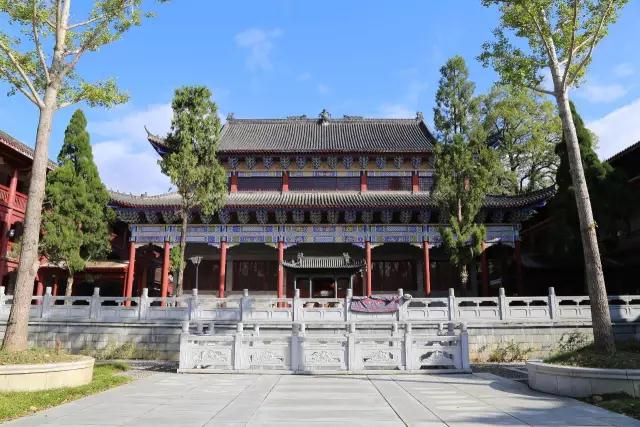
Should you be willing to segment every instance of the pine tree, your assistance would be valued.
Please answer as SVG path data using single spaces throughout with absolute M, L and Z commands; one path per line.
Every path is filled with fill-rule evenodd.
M 59 265 L 69 272 L 65 292 L 66 296 L 72 296 L 74 272 L 83 271 L 87 261 L 108 255 L 110 248 L 110 235 L 109 224 L 114 218 L 113 211 L 108 208 L 109 194 L 100 179 L 98 171 L 93 159 L 92 151 L 86 126 L 87 122 L 82 110 L 76 110 L 65 132 L 64 142 L 57 159 L 59 166 L 48 174 L 45 189 L 45 209 L 43 215 L 43 235 L 41 241 L 41 251 L 49 261 Z
M 177 261 L 179 266 L 175 296 L 182 296 L 183 288 L 184 262 L 188 221 L 195 207 L 208 216 L 224 205 L 227 192 L 227 178 L 225 169 L 221 166 L 216 157 L 216 153 L 221 127 L 216 105 L 211 99 L 212 93 L 205 86 L 187 86 L 176 90 L 172 103 L 173 117 L 170 131 L 165 140 L 169 151 L 160 162 L 161 169 L 176 187 L 182 199 L 181 207 L 182 231 L 180 245 L 180 254 Z

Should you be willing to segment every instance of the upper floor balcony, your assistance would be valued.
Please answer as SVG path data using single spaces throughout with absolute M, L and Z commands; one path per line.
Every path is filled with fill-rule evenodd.
M 13 200 L 10 200 L 11 193 L 10 188 L 4 185 L 0 184 L 0 204 L 8 208 L 12 208 L 17 211 L 23 213 L 26 211 L 28 196 L 17 191 L 15 193 Z

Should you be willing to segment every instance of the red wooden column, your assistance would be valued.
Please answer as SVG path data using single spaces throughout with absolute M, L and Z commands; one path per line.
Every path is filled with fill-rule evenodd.
M 279 240 L 278 245 L 278 273 L 277 290 L 277 294 L 278 298 L 284 298 L 284 269 L 283 265 L 284 255 L 284 242 Z
M 430 250 L 428 241 L 424 240 L 423 243 L 423 257 L 424 269 L 423 273 L 424 285 L 424 289 L 425 297 L 430 296 L 431 292 L 431 288 L 430 265 Z
M 482 276 L 482 296 L 489 296 L 489 277 L 487 252 L 486 251 L 487 247 L 484 241 L 481 246 L 482 246 L 481 262 Z
M 127 278 L 125 291 L 123 296 L 126 298 L 130 298 L 132 295 L 133 284 L 135 272 L 135 265 L 136 251 L 135 242 L 130 242 L 129 259 L 129 263 L 127 273 Z M 130 300 L 125 300 L 125 306 L 130 306 L 131 302 Z
M 227 244 L 225 240 L 220 243 L 220 256 L 219 279 L 219 283 L 218 298 L 224 298 L 225 296 L 226 268 L 227 260 Z
M 230 178 L 230 192 L 232 193 L 236 193 L 238 190 L 238 177 L 236 172 L 232 172 Z
M 516 281 L 518 293 L 520 296 L 524 295 L 524 289 L 522 271 L 521 247 L 521 242 L 517 239 L 515 242 L 515 249 L 514 254 L 516 266 Z
M 282 177 L 282 192 L 288 192 L 289 190 L 289 173 L 286 171 L 284 171 Z
M 372 294 L 372 262 L 371 243 L 368 241 L 365 242 L 366 262 L 366 296 L 370 297 Z
M 58 281 L 59 279 L 57 275 L 55 275 L 54 274 L 53 279 L 52 295 L 57 297 L 58 293 Z
M 412 175 L 412 192 L 419 192 L 419 177 L 417 172 L 415 170 Z
M 360 191 L 362 192 L 366 192 L 368 187 L 366 171 L 362 171 L 361 173 L 360 182 Z
M 163 299 L 161 303 L 163 307 L 166 303 L 165 298 L 167 297 L 169 284 L 170 257 L 170 242 L 165 240 L 163 248 L 163 260 L 161 276 L 161 296 Z
M 5 257 L 8 251 L 9 233 L 13 220 L 13 209 L 15 202 L 15 196 L 17 191 L 18 177 L 18 168 L 13 168 L 9 189 L 8 204 L 8 210 L 5 216 L 5 221 L 2 228 L 2 234 L 0 237 L 0 281 L 7 272 L 6 262 Z
M 44 292 L 44 287 L 41 278 L 39 274 L 37 274 L 35 280 L 36 284 L 35 289 L 35 295 L 38 296 L 43 296 Z M 42 304 L 42 300 L 39 300 L 35 303 L 38 305 Z

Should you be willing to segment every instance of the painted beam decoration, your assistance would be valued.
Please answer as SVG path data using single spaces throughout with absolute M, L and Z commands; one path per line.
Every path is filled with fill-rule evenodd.
M 301 225 L 188 225 L 187 242 L 217 245 L 223 241 L 230 243 L 259 243 L 272 244 L 282 241 L 287 244 L 306 243 L 347 243 L 363 246 L 366 241 L 379 244 L 386 243 L 420 243 L 426 240 L 432 246 L 439 246 L 443 243 L 439 231 L 439 225 L 407 225 L 367 224 L 321 225 L 299 224 Z M 137 243 L 154 243 L 161 244 L 166 241 L 175 242 L 180 241 L 181 225 L 158 225 L 130 224 L 131 241 Z M 500 244 L 515 246 L 515 242 L 519 240 L 519 224 L 502 225 L 486 225 L 487 233 L 487 241 L 489 245 Z

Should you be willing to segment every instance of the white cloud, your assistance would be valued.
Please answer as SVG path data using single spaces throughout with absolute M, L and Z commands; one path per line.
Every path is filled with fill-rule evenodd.
M 617 83 L 611 84 L 599 84 L 595 82 L 587 82 L 579 88 L 576 92 L 577 95 L 585 99 L 591 103 L 608 103 L 616 100 L 627 94 L 628 90 L 622 85 Z
M 606 159 L 630 145 L 640 140 L 640 107 L 640 97 L 632 102 L 609 113 L 603 117 L 594 121 L 587 123 L 587 127 L 598 136 L 598 154 L 601 159 Z
M 399 103 L 395 104 L 391 103 L 385 103 L 380 106 L 379 110 L 382 117 L 387 118 L 410 118 L 415 117 L 416 111 L 412 110 L 409 106 Z
M 282 35 L 282 31 L 278 28 L 267 30 L 252 28 L 236 34 L 235 39 L 237 45 L 241 47 L 249 49 L 249 55 L 246 60 L 247 65 L 251 70 L 262 69 L 269 69 L 272 67 L 271 56 L 274 46 L 274 40 Z
M 167 177 L 162 174 L 157 164 L 158 156 L 147 140 L 147 135 L 144 129 L 145 124 L 154 134 L 164 135 L 169 129 L 172 113 L 170 104 L 155 104 L 141 110 L 129 111 L 112 120 L 90 122 L 89 129 L 92 135 L 94 157 L 103 181 L 108 188 L 115 190 L 137 194 L 145 193 L 154 194 L 165 192 L 169 189 L 170 183 Z
M 633 66 L 631 64 L 627 63 L 621 63 L 616 66 L 613 71 L 614 75 L 618 77 L 627 77 L 635 74 L 635 70 Z

